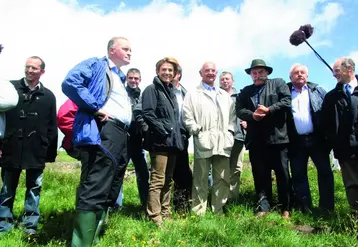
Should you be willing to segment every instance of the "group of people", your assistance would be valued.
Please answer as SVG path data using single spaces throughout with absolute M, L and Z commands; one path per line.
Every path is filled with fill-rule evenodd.
M 305 213 L 310 213 L 313 207 L 307 174 L 308 159 L 311 158 L 317 169 L 319 192 L 319 208 L 327 212 L 334 211 L 334 183 L 329 154 L 332 149 L 341 166 L 342 174 L 349 204 L 353 212 L 358 212 L 358 145 L 356 125 L 358 114 L 358 92 L 354 61 L 348 58 L 339 58 L 334 66 L 334 75 L 337 80 L 337 86 L 327 94 L 323 88 L 314 83 L 308 81 L 308 67 L 294 63 L 289 73 L 291 83 L 286 83 L 282 78 L 268 79 L 273 70 L 261 59 L 254 59 L 245 71 L 254 82 L 238 91 L 233 87 L 234 81 L 232 73 L 225 71 L 219 75 L 220 87 L 215 84 L 218 72 L 215 62 L 204 62 L 199 72 L 202 80 L 193 91 L 187 91 L 180 82 L 183 72 L 177 60 L 171 56 L 160 59 L 155 66 L 156 74 L 152 83 L 140 92 L 141 72 L 136 68 L 130 68 L 126 75 L 121 71 L 122 66 L 129 65 L 131 58 L 131 45 L 129 40 L 123 37 L 114 37 L 107 44 L 107 56 L 83 61 L 70 70 L 62 83 L 62 90 L 75 107 L 75 115 L 71 129 L 71 145 L 81 163 L 81 175 L 76 198 L 76 212 L 71 246 L 90 246 L 98 242 L 109 213 L 121 204 L 121 191 L 128 161 L 132 159 L 135 169 L 140 202 L 150 220 L 159 226 L 171 217 L 171 186 L 174 181 L 174 210 L 204 215 L 209 204 L 214 213 L 223 215 L 226 203 L 238 200 L 240 179 L 245 147 L 249 154 L 257 199 L 256 216 L 268 215 L 273 205 L 272 194 L 272 171 L 275 171 L 279 205 L 282 217 L 288 219 L 293 203 Z M 21 169 L 26 169 L 26 186 L 25 211 L 20 224 L 28 234 L 36 233 L 40 213 L 39 204 L 43 169 L 46 162 L 54 162 L 57 151 L 57 116 L 55 95 L 40 82 L 40 77 L 45 71 L 45 63 L 41 58 L 34 56 L 27 59 L 24 78 L 8 83 L 8 93 L 0 96 L 0 118 L 5 129 L 0 129 L 1 151 L 0 165 L 3 184 L 0 195 L 0 232 L 6 232 L 12 229 L 14 224 L 12 210 Z M 188 148 L 189 138 L 193 138 L 194 150 L 194 169 L 189 166 Z M 6 103 L 10 98 L 10 91 L 17 92 L 16 102 Z M 147 163 L 144 149 L 150 153 L 150 169 Z

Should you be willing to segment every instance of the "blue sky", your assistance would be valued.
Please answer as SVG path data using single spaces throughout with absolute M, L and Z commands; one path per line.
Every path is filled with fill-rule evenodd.
M 346 0 L 344 1 L 338 1 L 345 12 L 329 25 L 333 27 L 322 36 L 327 44 L 315 44 L 314 40 L 309 39 L 310 43 L 330 65 L 337 57 L 350 55 L 353 51 L 358 51 L 358 24 L 358 14 L 353 10 L 358 9 L 358 1 L 353 1 Z M 309 69 L 309 79 L 314 82 L 318 83 L 328 90 L 334 87 L 335 81 L 329 69 L 321 62 L 318 59 L 306 44 L 301 44 L 307 53 L 293 57 L 278 53 L 266 59 L 266 62 L 274 68 L 274 72 L 271 77 L 282 77 L 288 81 L 288 72 L 292 64 L 297 63 L 301 63 L 307 65 Z M 78 4 L 83 7 L 92 4 L 101 9 L 106 13 L 117 7 L 120 2 L 124 2 L 127 9 L 139 9 L 143 8 L 152 2 L 148 0 L 115 1 L 107 0 L 102 1 L 90 0 L 79 0 Z M 242 1 L 229 0 L 217 1 L 212 0 L 208 1 L 196 1 L 198 4 L 206 6 L 214 11 L 220 12 L 225 8 L 230 7 L 239 12 Z M 242 66 L 239 68 L 233 68 L 232 71 L 235 75 L 236 87 L 239 88 L 250 83 L 250 79 L 243 70 Z M 320 1 L 315 7 L 315 12 L 320 12 L 329 1 Z M 180 1 L 165 1 L 180 4 L 188 4 L 192 1 Z M 265 56 L 261 52 L 252 58 Z M 266 22 L 262 19 L 262 26 Z M 249 67 L 250 59 L 246 63 Z M 292 31 L 296 30 L 293 27 Z

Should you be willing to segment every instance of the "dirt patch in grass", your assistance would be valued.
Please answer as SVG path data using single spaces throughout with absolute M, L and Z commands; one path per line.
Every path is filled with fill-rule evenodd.
M 46 169 L 50 171 L 57 172 L 69 173 L 80 172 L 81 168 L 81 166 L 80 162 L 56 162 L 54 163 L 50 163 L 46 164 Z

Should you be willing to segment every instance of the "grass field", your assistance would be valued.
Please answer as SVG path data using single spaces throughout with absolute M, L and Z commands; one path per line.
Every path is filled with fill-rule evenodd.
M 199 246 L 223 246 L 227 247 L 236 246 L 358 246 L 357 238 L 358 232 L 358 221 L 352 220 L 350 216 L 340 172 L 335 172 L 335 194 L 336 210 L 333 214 L 327 215 L 315 210 L 312 215 L 303 215 L 299 212 L 293 211 L 291 220 L 283 220 L 278 213 L 273 213 L 264 218 L 256 218 L 252 212 L 255 206 L 253 181 L 249 164 L 246 160 L 244 172 L 242 176 L 241 197 L 237 205 L 228 205 L 228 213 L 224 216 L 217 216 L 208 212 L 203 218 L 193 215 L 173 215 L 174 221 L 166 222 L 160 230 L 154 224 L 147 220 L 139 205 L 139 200 L 134 176 L 126 176 L 124 188 L 124 206 L 122 210 L 113 214 L 106 232 L 98 246 Z M 72 224 L 74 213 L 75 192 L 79 179 L 81 165 L 61 152 L 56 163 L 48 164 L 45 170 L 40 204 L 41 214 L 40 227 L 37 235 L 32 238 L 27 238 L 22 231 L 16 228 L 9 233 L 0 236 L 0 247 L 35 246 L 68 246 L 72 235 Z M 25 191 L 24 184 L 24 173 L 22 175 L 14 208 L 15 217 L 21 216 Z M 317 182 L 315 169 L 310 166 L 309 173 L 314 206 L 318 204 Z M 303 226 L 314 228 L 313 233 L 307 233 L 300 231 Z

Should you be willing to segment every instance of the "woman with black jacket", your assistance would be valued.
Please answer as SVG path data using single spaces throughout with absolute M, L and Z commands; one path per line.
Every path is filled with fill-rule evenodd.
M 178 105 L 171 82 L 178 71 L 178 63 L 176 59 L 167 57 L 158 61 L 156 65 L 156 71 L 157 75 L 154 79 L 152 84 L 145 89 L 142 95 L 142 108 L 143 118 L 149 128 L 145 140 L 145 148 L 150 152 L 151 162 L 151 175 L 148 198 L 147 213 L 150 219 L 154 221 L 157 225 L 161 225 L 164 218 L 170 218 L 171 214 L 170 204 L 170 192 L 172 176 L 176 161 L 176 154 L 179 150 L 183 150 L 184 146 L 178 119 Z

